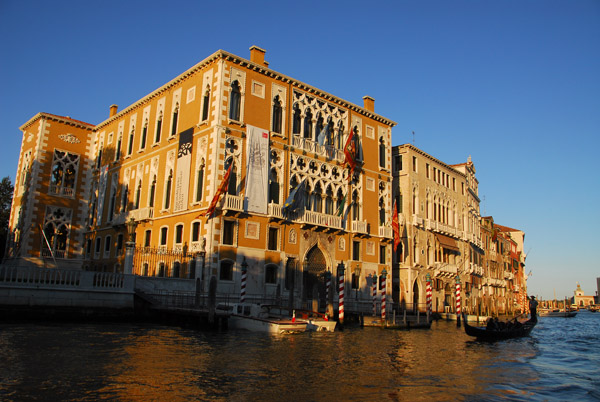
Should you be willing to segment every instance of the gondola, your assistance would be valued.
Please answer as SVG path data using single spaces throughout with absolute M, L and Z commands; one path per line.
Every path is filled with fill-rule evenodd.
M 467 335 L 475 337 L 479 340 L 493 341 L 498 340 L 502 340 L 527 336 L 530 333 L 537 323 L 537 318 L 533 317 L 527 321 L 520 323 L 520 325 L 511 328 L 497 329 L 488 329 L 485 327 L 476 327 L 469 325 L 464 314 L 463 315 L 463 320 L 465 331 Z

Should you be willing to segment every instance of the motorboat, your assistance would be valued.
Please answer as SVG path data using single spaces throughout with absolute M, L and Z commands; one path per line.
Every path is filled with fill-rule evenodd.
M 229 314 L 228 325 L 229 329 L 242 329 L 257 332 L 264 332 L 273 334 L 297 333 L 306 331 L 308 323 L 302 320 L 285 318 L 270 313 L 270 306 L 247 303 L 239 303 L 241 304 L 220 305 L 216 308 Z
M 336 320 L 330 320 L 328 316 L 325 314 L 309 310 L 299 309 L 295 310 L 293 314 L 296 318 L 307 322 L 307 331 L 321 331 L 334 332 L 337 324 Z
M 563 309 L 543 309 L 539 310 L 538 315 L 542 317 L 564 317 L 568 318 L 571 317 L 575 317 L 577 313 L 576 311 L 565 310 Z

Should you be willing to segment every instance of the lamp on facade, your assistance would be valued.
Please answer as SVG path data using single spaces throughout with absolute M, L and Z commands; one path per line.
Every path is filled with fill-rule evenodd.
M 132 216 L 129 221 L 128 220 L 126 224 L 128 235 L 129 233 L 129 242 L 131 243 L 135 243 L 135 234 L 136 228 L 138 224 Z

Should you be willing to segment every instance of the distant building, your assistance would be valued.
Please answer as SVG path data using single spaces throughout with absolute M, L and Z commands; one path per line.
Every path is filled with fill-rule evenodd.
M 573 304 L 574 304 L 579 307 L 586 307 L 595 304 L 594 296 L 590 295 L 586 296 L 581 288 L 579 283 L 578 282 L 577 287 L 578 288 L 574 291 Z

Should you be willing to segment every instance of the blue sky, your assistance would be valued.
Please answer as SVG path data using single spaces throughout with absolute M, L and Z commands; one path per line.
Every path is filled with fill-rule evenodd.
M 393 130 L 393 145 L 413 142 L 420 149 L 449 164 L 463 163 L 471 156 L 477 170 L 482 215 L 492 215 L 497 223 L 526 231 L 527 272 L 531 271 L 529 292 L 546 298 L 572 296 L 578 281 L 586 294 L 595 294 L 600 270 L 594 235 L 600 225 L 600 183 L 596 170 L 600 140 L 600 0 L 439 1 L 341 2 L 311 1 L 295 2 L 273 1 L 186 2 L 182 1 L 58 1 L 0 0 L 0 123 L 3 145 L 0 150 L 0 175 L 14 180 L 21 140 L 19 127 L 39 111 L 62 115 L 96 124 L 106 119 L 113 102 L 122 109 L 172 79 L 219 48 L 249 59 L 249 46 L 256 45 L 264 49 L 271 68 L 361 106 L 364 94 L 375 98 L 375 112 L 399 123 Z

